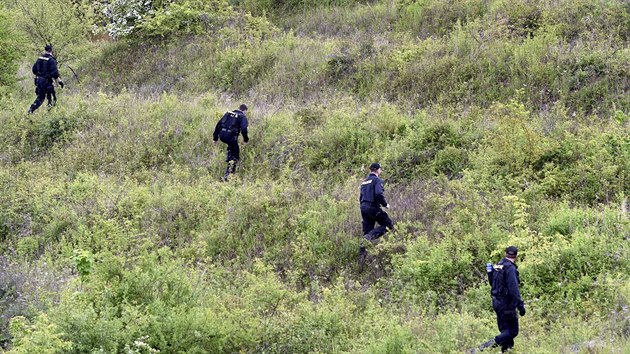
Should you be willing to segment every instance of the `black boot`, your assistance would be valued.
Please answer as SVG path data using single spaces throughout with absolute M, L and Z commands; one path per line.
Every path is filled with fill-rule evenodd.
M 232 160 L 228 160 L 230 161 L 227 161 L 227 166 L 223 178 L 222 176 L 222 181 L 225 182 L 229 181 L 228 180 L 228 177 L 230 174 L 235 172 L 235 169 L 236 161 Z
M 492 339 L 484 343 L 479 346 L 479 350 L 482 351 L 489 348 L 493 348 L 497 346 L 497 344 L 494 339 Z

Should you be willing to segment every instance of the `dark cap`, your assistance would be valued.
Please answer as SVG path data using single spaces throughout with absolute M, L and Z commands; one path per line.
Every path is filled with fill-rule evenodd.
M 369 168 L 372 172 L 373 171 L 380 169 L 381 167 L 379 163 L 372 163 Z
M 52 49 L 52 45 L 48 44 L 46 46 L 45 44 L 44 50 L 47 52 L 51 52 L 53 48 Z
M 518 252 L 518 250 L 516 246 L 508 246 L 505 251 L 508 258 L 514 258 L 517 256 Z
M 248 109 L 248 108 L 245 104 L 241 104 L 239 107 L 239 110 L 243 111 L 247 111 Z

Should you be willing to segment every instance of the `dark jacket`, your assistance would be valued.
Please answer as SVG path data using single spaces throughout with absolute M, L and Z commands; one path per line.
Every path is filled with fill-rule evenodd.
M 52 79 L 59 79 L 59 74 L 56 60 L 50 53 L 45 53 L 38 58 L 32 67 L 32 73 L 39 78 L 43 78 L 52 83 Z
M 495 269 L 492 273 L 491 281 L 490 282 L 492 286 L 491 292 L 493 299 L 497 301 L 502 306 L 511 309 L 519 308 L 519 309 L 524 307 L 524 303 L 521 297 L 519 287 L 520 280 L 519 277 L 518 266 L 506 258 L 503 258 L 495 267 Z
M 375 173 L 370 173 L 364 180 L 361 185 L 360 198 L 361 205 L 381 206 L 385 207 L 388 203 L 386 201 L 384 195 L 384 191 L 383 182 Z
M 223 132 L 238 137 L 239 133 L 243 135 L 244 142 L 248 142 L 249 140 L 247 128 L 248 128 L 248 121 L 244 113 L 238 109 L 231 112 L 227 112 L 218 122 L 213 133 L 213 141 L 219 141 L 219 135 Z M 232 118 L 229 118 L 231 114 Z

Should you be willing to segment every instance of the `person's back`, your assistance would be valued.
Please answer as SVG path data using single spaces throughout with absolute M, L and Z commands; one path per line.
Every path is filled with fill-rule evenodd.
M 221 128 L 219 134 L 225 133 L 230 134 L 236 135 L 240 134 L 240 129 L 239 129 L 241 117 L 236 112 L 232 111 L 233 112 L 226 112 L 223 116 L 218 122 L 217 126 Z
M 491 296 L 498 301 L 501 305 L 507 309 L 514 310 L 522 305 L 522 301 L 520 297 L 519 282 L 519 275 L 517 266 L 511 261 L 504 257 L 494 268 L 491 291 Z
M 50 54 L 46 53 L 39 57 L 33 65 L 32 69 L 32 73 L 36 76 L 36 79 L 44 78 L 45 79 L 51 79 L 51 71 L 49 66 L 54 65 L 55 60 Z
M 376 203 L 376 195 L 375 190 L 378 184 L 380 184 L 379 178 L 374 174 L 370 173 L 364 180 L 361 185 L 360 190 L 360 200 L 361 204 L 366 204 L 371 205 Z
M 218 131 L 219 137 L 224 136 L 224 139 L 228 139 L 233 136 L 237 136 L 241 134 L 241 126 L 246 119 L 242 112 L 237 110 L 230 112 L 226 112 L 217 124 L 215 131 Z
M 491 284 L 491 294 L 492 298 L 502 303 L 508 304 L 511 303 L 511 297 L 507 286 L 506 277 L 509 273 L 511 274 L 512 272 L 510 268 L 514 266 L 512 263 L 504 258 L 500 262 L 495 265 L 492 279 Z

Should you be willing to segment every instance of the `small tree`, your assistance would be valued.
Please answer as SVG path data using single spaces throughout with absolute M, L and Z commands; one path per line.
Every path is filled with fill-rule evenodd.
M 55 49 L 55 53 L 60 64 L 71 62 L 81 56 L 86 47 L 88 36 L 92 34 L 95 15 L 94 9 L 88 1 L 82 0 L 10 0 L 9 5 L 17 14 L 16 19 L 16 25 L 26 36 L 31 45 L 32 51 L 41 51 L 45 44 L 52 44 Z

